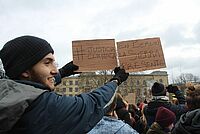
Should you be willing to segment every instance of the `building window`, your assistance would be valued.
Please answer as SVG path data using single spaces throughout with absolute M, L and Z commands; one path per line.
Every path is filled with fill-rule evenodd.
M 146 86 L 146 82 L 147 81 L 143 80 L 143 85 Z
M 130 90 L 130 93 L 134 93 L 134 89 L 132 87 Z
M 69 81 L 69 85 L 73 85 L 73 81 Z
M 136 85 L 139 85 L 140 83 L 138 79 L 136 82 Z
M 66 85 L 66 81 L 63 81 L 63 85 Z
M 77 86 L 75 89 L 75 92 L 79 92 L 77 91 L 79 90 Z
M 69 94 L 69 96 L 74 96 L 71 94 Z
M 66 88 L 61 89 L 64 91 L 62 92 L 66 92 Z
M 148 91 L 147 90 L 145 87 L 143 91 L 145 91 L 143 93 L 144 97 L 147 96 Z
M 159 82 L 162 83 L 164 81 L 161 79 L 159 79 Z
M 78 81 L 75 81 L 75 85 L 78 85 Z
M 73 90 L 73 88 L 69 88 L 69 92 L 72 92 Z
M 136 93 L 137 97 L 140 97 L 140 89 L 136 89 Z
M 89 85 L 89 81 L 87 79 L 86 81 L 86 85 Z

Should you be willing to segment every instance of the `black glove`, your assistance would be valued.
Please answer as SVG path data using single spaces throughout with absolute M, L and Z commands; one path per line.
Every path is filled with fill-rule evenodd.
M 114 72 L 116 75 L 117 73 L 120 69 L 120 67 L 115 67 Z
M 119 81 L 118 82 L 117 84 L 119 85 L 123 82 L 126 81 L 129 75 L 129 73 L 126 73 L 124 69 L 120 69 L 120 67 L 116 67 L 114 70 L 115 75 L 114 75 L 112 79 L 110 79 L 110 81 L 115 80 Z
M 172 85 L 168 85 L 166 88 L 169 93 L 174 93 L 179 90 L 177 86 Z
M 73 72 L 77 70 L 78 70 L 79 67 L 78 66 L 73 64 L 73 61 L 70 62 L 65 65 L 60 69 L 59 68 L 59 72 L 61 76 L 61 78 L 75 74 L 82 73 L 80 72 Z

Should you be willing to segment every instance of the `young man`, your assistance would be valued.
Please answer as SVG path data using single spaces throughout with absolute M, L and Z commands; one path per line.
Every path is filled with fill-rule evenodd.
M 55 64 L 54 51 L 48 42 L 40 38 L 32 36 L 21 36 L 6 43 L 0 52 L 0 57 L 3 63 L 6 75 L 13 80 L 1 79 L 0 82 L 0 133 L 21 134 L 61 134 L 70 133 L 74 134 L 81 133 L 85 133 L 92 129 L 103 116 L 105 111 L 105 107 L 109 102 L 115 93 L 117 86 L 127 79 L 129 74 L 123 69 L 117 68 L 114 70 L 115 74 L 112 79 L 108 83 L 92 92 L 80 94 L 81 95 L 75 97 L 65 96 L 61 96 L 53 92 L 56 83 L 55 78 L 66 76 L 73 74 L 77 67 L 71 63 L 68 64 L 58 71 Z M 70 68 L 71 72 L 67 70 L 62 70 Z

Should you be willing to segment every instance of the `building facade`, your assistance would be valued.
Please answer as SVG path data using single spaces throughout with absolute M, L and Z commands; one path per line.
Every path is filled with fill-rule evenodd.
M 59 94 L 63 94 L 71 96 L 74 96 L 79 94 L 82 93 L 79 87 L 79 77 L 65 77 L 64 79 L 63 77 L 61 84 L 60 84 L 57 86 L 56 87 L 55 91 Z
M 155 71 L 149 74 L 130 74 L 128 79 L 122 84 L 118 87 L 118 92 L 131 104 L 135 104 L 138 102 L 144 101 L 145 100 L 149 101 L 152 97 L 151 92 L 151 87 L 155 81 L 163 83 L 164 85 L 168 85 L 168 76 L 167 72 L 163 71 Z M 72 77 L 67 77 L 63 79 L 62 78 L 62 83 L 56 87 L 56 91 L 60 94 L 65 94 L 71 96 L 77 95 L 84 92 L 89 92 L 101 86 L 107 82 L 112 78 L 112 75 L 97 75 L 94 73 L 84 73 L 80 75 Z

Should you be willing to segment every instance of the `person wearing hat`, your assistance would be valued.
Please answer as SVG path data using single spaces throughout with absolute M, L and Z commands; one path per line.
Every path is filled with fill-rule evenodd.
M 176 119 L 178 120 L 180 118 L 181 114 L 185 113 L 187 111 L 186 109 L 185 102 L 185 98 L 183 94 L 178 88 L 179 87 L 172 85 L 168 85 L 165 89 L 165 87 L 162 83 L 156 82 L 152 85 L 151 91 L 153 98 L 148 104 L 148 105 L 144 107 L 144 114 L 146 118 L 147 122 L 147 128 L 149 128 L 155 120 L 156 115 L 158 107 L 165 106 L 163 107 L 167 108 L 172 111 L 176 114 Z M 178 105 L 173 104 L 168 100 L 170 99 L 166 96 L 166 92 L 173 93 L 174 93 L 179 103 L 178 104 Z
M 172 134 L 200 134 L 200 86 L 198 85 L 194 85 L 190 87 L 189 87 L 187 91 L 186 102 L 187 102 L 188 112 L 181 115 L 180 120 L 176 123 L 174 128 L 172 130 Z
M 166 134 L 170 133 L 174 125 L 173 124 L 176 118 L 176 115 L 170 110 L 162 106 L 160 107 L 159 107 L 156 114 L 155 121 L 151 126 L 147 132 L 147 134 Z
M 55 84 L 59 82 L 57 79 L 74 74 L 78 67 L 71 62 L 67 64 L 62 68 L 58 70 L 55 63 L 54 52 L 51 46 L 46 40 L 32 36 L 21 36 L 6 43 L 0 51 L 0 57 L 4 67 L 5 73 L 10 79 L 0 79 L 0 133 L 17 134 L 59 134 L 72 133 L 70 134 L 86 133 L 94 127 L 103 116 L 106 106 L 114 95 L 117 90 L 117 86 L 127 79 L 129 74 L 125 72 L 125 70 L 118 67 L 114 70 L 115 74 L 111 80 L 101 87 L 89 93 L 84 93 L 73 97 L 71 96 L 59 95 L 54 92 Z

